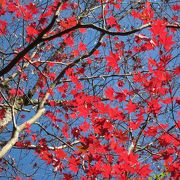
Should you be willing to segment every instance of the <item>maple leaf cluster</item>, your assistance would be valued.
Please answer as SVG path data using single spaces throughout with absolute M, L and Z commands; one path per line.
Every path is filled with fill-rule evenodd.
M 63 179 L 80 179 L 84 180 L 97 179 L 156 179 L 161 176 L 168 179 L 179 179 L 179 144 L 180 114 L 178 110 L 180 103 L 178 90 L 179 86 L 178 77 L 180 73 L 178 45 L 179 40 L 178 31 L 180 27 L 176 13 L 179 9 L 179 5 L 175 2 L 169 3 L 165 1 L 161 2 L 139 1 L 130 2 L 121 0 L 70 1 L 64 0 L 38 1 L 2 0 L 0 4 L 0 53 L 1 57 L 0 68 L 0 177 L 16 179 L 41 179 L 45 177 Z

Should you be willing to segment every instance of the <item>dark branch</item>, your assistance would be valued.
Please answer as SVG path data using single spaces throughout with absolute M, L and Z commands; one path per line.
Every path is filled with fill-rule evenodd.
M 134 28 L 134 29 L 130 31 L 120 32 L 114 32 L 104 29 L 93 24 L 77 24 L 77 25 L 72 27 L 68 29 L 51 36 L 47 37 L 44 37 L 43 40 L 48 41 L 49 41 L 55 38 L 60 37 L 65 34 L 70 32 L 71 31 L 81 28 L 85 28 L 88 29 L 88 28 L 96 30 L 102 33 L 114 36 L 118 35 L 119 36 L 127 36 L 133 34 L 146 28 L 151 27 L 151 23 L 147 23 L 149 24 L 145 24 L 137 28 Z M 175 25 L 171 24 L 169 24 L 165 27 L 170 28 L 174 28 L 179 29 L 180 27 L 180 25 L 179 24 Z
M 4 68 L 0 71 L 0 77 L 4 75 L 10 71 L 26 54 L 35 47 L 42 42 L 43 42 L 42 38 L 53 26 L 56 21 L 57 17 L 58 17 L 58 13 L 57 13 L 59 10 L 61 4 L 59 3 L 55 13 L 51 21 L 47 27 L 43 30 L 42 31 L 36 38 L 33 42 L 28 45 L 27 47 L 17 54 L 17 56 Z

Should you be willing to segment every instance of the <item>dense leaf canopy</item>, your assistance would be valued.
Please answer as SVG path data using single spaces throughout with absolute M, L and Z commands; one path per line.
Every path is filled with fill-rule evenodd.
M 133 0 L 17 0 L 0 0 L 0 139 L 0 178 L 9 179 L 80 179 L 84 180 L 97 179 L 178 179 L 180 175 L 179 148 L 180 143 L 179 136 L 180 120 L 179 122 L 178 106 L 180 102 L 178 95 L 180 67 L 178 63 L 179 53 L 179 30 L 178 13 L 180 6 L 176 0 L 161 0 L 155 1 Z

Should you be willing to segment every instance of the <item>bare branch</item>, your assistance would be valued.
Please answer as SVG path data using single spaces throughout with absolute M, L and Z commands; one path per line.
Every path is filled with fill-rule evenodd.
M 73 27 L 58 33 L 54 35 L 48 37 L 44 37 L 43 40 L 48 41 L 58 37 L 60 37 L 66 33 L 68 33 L 77 29 L 82 28 L 89 29 L 87 28 L 92 29 L 93 29 L 105 34 L 107 34 L 113 36 L 127 36 L 133 34 L 142 30 L 146 28 L 151 27 L 151 23 L 147 23 L 149 24 L 145 24 L 137 28 L 134 28 L 133 30 L 122 32 L 114 32 L 104 29 L 93 24 L 78 24 L 75 26 L 73 26 Z M 179 29 L 180 27 L 180 25 L 178 24 L 169 24 L 165 27 L 170 28 L 174 28 Z

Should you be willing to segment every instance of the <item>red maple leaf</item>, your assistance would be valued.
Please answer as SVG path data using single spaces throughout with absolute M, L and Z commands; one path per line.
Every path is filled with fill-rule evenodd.
M 36 134 L 32 134 L 32 136 L 31 137 L 33 141 L 36 141 L 37 139 L 37 135 Z
M 60 159 L 66 158 L 67 155 L 66 154 L 62 149 L 56 149 L 54 152 L 57 158 Z
M 66 123 L 62 128 L 62 134 L 67 138 L 69 138 L 68 129 L 69 131 L 69 127 Z
M 126 95 L 124 93 L 118 92 L 117 91 L 115 98 L 120 102 L 122 102 L 126 100 Z
M 147 130 L 145 131 L 144 132 L 145 135 L 148 136 L 156 136 L 158 131 L 158 127 L 153 126 L 149 126 Z
M 114 16 L 110 16 L 110 17 L 106 19 L 108 25 L 112 26 L 117 24 L 116 19 Z
M 132 112 L 136 111 L 137 107 L 137 105 L 135 104 L 130 100 L 126 106 L 125 110 L 129 111 L 128 112 L 128 113 L 132 113 Z
M 130 121 L 129 123 L 129 127 L 133 130 L 135 130 L 139 128 L 140 124 L 141 123 Z
M 69 169 L 71 170 L 75 173 L 77 173 L 79 168 L 78 165 L 79 167 L 80 163 L 79 159 L 76 158 L 71 156 L 68 160 L 69 164 Z
M 150 30 L 153 34 L 155 36 L 159 35 L 163 36 L 166 35 L 166 22 L 164 20 L 158 19 L 156 20 L 154 20 L 151 26 Z
M 4 20 L 0 20 L 0 36 L 1 36 L 6 34 L 6 31 L 8 23 Z
M 166 98 L 162 100 L 161 101 L 165 104 L 171 104 L 173 102 L 173 98 Z
M 175 67 L 174 72 L 174 74 L 179 75 L 180 73 L 180 66 L 176 66 L 178 67 Z
M 87 29 L 83 28 L 80 28 L 79 31 L 80 32 L 83 34 L 86 33 Z
M 8 3 L 8 7 L 7 7 L 9 12 L 11 12 L 11 13 L 16 11 L 17 7 L 14 3 L 10 2 Z
M 178 4 L 174 4 L 176 5 L 172 5 L 172 9 L 175 11 L 179 11 L 180 9 L 180 5 Z
M 9 94 L 12 96 L 17 95 L 18 96 L 22 96 L 23 95 L 23 91 L 19 89 L 17 89 L 13 88 L 9 90 Z
M 71 36 L 67 36 L 69 37 L 65 37 L 64 40 L 65 43 L 70 46 L 74 46 L 74 38 Z
M 102 173 L 103 177 L 109 179 L 111 177 L 112 171 L 111 173 L 112 169 L 112 166 L 109 164 L 102 164 L 100 165 L 102 169 Z
M 175 42 L 173 40 L 173 36 L 171 35 L 169 36 L 165 34 L 161 36 L 160 35 L 159 41 L 160 39 L 160 43 L 164 45 L 164 49 L 167 51 L 169 51 L 171 48 L 174 43 L 175 45 Z
M 106 64 L 109 66 L 113 68 L 113 69 L 117 69 L 118 65 L 118 61 L 120 60 L 118 53 L 117 54 L 110 52 L 110 55 L 105 57 L 107 58 L 106 59 L 108 63 Z
M 161 108 L 161 104 L 160 106 L 159 101 L 158 99 L 153 99 L 149 100 L 147 109 L 148 111 L 149 112 L 154 114 L 158 114 Z
M 80 42 L 78 48 L 80 51 L 86 51 L 87 49 L 86 44 L 85 44 L 82 42 Z
M 27 6 L 26 4 L 27 9 L 31 12 L 29 13 L 36 14 L 38 13 L 38 9 L 37 9 L 36 5 L 31 2 L 31 4 L 30 2 Z
M 87 132 L 90 128 L 90 124 L 86 121 L 82 123 L 80 127 L 80 128 L 83 132 Z
M 143 177 L 148 177 L 149 175 L 152 171 L 150 168 L 150 165 L 148 164 L 144 165 L 143 166 L 138 172 L 139 175 Z
M 47 164 L 51 164 L 53 161 L 53 156 L 50 152 L 46 150 L 41 150 L 43 151 L 40 151 L 39 155 L 41 159 L 47 162 Z
M 70 27 L 76 26 L 77 22 L 76 17 L 74 16 L 72 16 L 59 22 L 60 27 L 64 28 L 65 29 L 72 28 Z
M 53 81 L 56 77 L 56 73 L 52 72 L 50 72 L 47 74 L 51 81 L 52 80 Z
M 38 34 L 38 30 L 37 30 L 31 25 L 29 26 L 27 26 L 26 29 L 28 35 L 30 36 L 34 36 Z
M 114 98 L 114 89 L 111 87 L 107 87 L 105 91 L 105 95 L 108 99 L 113 100 Z

